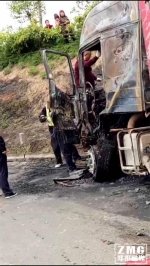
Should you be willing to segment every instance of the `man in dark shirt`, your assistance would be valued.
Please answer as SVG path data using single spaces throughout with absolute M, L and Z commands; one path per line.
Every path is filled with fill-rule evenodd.
M 43 123 L 47 121 L 48 122 L 48 126 L 51 139 L 51 145 L 56 159 L 56 163 L 55 168 L 58 168 L 62 166 L 62 160 L 60 148 L 58 143 L 56 139 L 53 131 L 54 127 L 54 125 L 51 118 L 49 112 L 50 114 L 50 111 L 47 105 L 42 109 L 42 110 L 39 116 L 39 119 L 41 123 Z
M 92 70 L 91 66 L 96 63 L 96 62 L 100 56 L 100 52 L 98 51 L 97 51 L 95 56 L 92 59 L 91 57 L 91 53 L 90 51 L 86 51 L 86 53 L 85 51 L 83 56 L 84 64 L 84 70 L 85 78 L 85 82 L 90 82 L 93 87 L 94 87 L 96 82 L 97 78 L 92 72 Z M 77 87 L 80 87 L 79 80 L 79 61 L 77 60 L 75 64 L 75 76 Z
M 70 21 L 67 16 L 66 16 L 64 11 L 62 10 L 61 9 L 59 13 L 60 17 L 60 26 L 62 26 L 65 30 L 67 26 L 68 25 L 70 24 Z
M 53 26 L 54 25 L 50 25 L 49 20 L 45 20 L 45 28 L 51 29 Z
M 73 32 L 70 30 L 68 30 L 68 26 L 70 25 L 70 21 L 63 10 L 60 10 L 59 15 L 60 16 L 59 19 L 59 24 L 62 30 L 62 34 L 66 43 L 70 42 L 69 41 L 69 34 L 71 38 L 73 40 L 75 40 L 75 38 Z
M 66 161 L 66 162 L 70 169 L 76 168 L 77 165 L 81 166 L 85 164 L 83 163 L 82 162 L 81 157 L 78 152 L 76 148 L 73 144 L 66 144 L 64 145 L 62 141 L 59 137 L 59 135 L 57 131 L 54 127 L 50 114 L 50 108 L 48 107 L 49 103 L 48 101 L 48 103 L 42 110 L 39 116 L 39 119 L 41 123 L 46 122 L 47 120 L 49 129 L 51 140 L 51 145 L 56 159 L 56 163 L 55 168 L 58 168 L 62 166 L 62 161 L 61 152 L 62 152 Z M 72 160 L 73 158 L 73 162 Z
M 0 135 L 0 187 L 2 190 L 5 198 L 10 198 L 17 195 L 17 193 L 14 193 L 10 188 L 8 181 L 8 172 L 7 159 L 7 155 L 5 143 L 3 138 Z

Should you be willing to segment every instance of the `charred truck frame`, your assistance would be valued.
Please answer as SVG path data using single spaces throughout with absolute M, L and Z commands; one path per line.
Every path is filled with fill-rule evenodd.
M 88 148 L 89 157 L 88 162 L 89 169 L 93 175 L 95 181 L 103 181 L 112 178 L 112 174 L 116 178 L 121 171 L 126 174 L 141 175 L 150 175 L 150 34 L 150 1 L 102 1 L 93 8 L 88 15 L 84 23 L 80 40 L 79 61 L 80 89 L 76 87 L 75 79 L 70 57 L 66 54 L 59 52 L 48 50 L 43 50 L 42 55 L 45 68 L 49 80 L 50 94 L 50 106 L 52 109 L 52 115 L 55 121 L 55 125 L 61 130 L 64 141 L 72 142 L 75 144 L 82 142 L 84 146 Z M 73 87 L 73 95 L 64 94 L 57 88 L 52 76 L 50 68 L 48 64 L 47 57 L 47 53 L 54 53 L 67 58 L 71 74 Z M 98 89 L 91 86 L 85 83 L 83 60 L 83 53 L 88 50 L 93 51 L 100 50 L 102 58 L 102 86 Z M 99 94 L 104 90 L 106 102 L 105 106 L 101 105 L 101 100 L 99 100 Z M 69 119 L 66 115 L 66 107 L 69 101 L 72 106 Z M 93 100 L 89 110 L 89 95 Z

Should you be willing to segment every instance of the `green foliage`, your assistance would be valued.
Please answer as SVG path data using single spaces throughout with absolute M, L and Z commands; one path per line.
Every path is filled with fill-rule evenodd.
M 76 13 L 78 16 L 82 14 L 81 13 L 86 16 L 85 13 L 89 12 L 88 11 L 89 9 L 89 11 L 101 1 L 76 1 L 76 7 L 73 8 L 72 13 Z
M 44 27 L 38 26 L 33 20 L 28 27 L 24 28 L 19 28 L 18 32 L 13 32 L 11 28 L 8 28 L 6 32 L 0 32 L 0 71 L 7 67 L 11 65 L 18 64 L 20 68 L 22 68 L 27 65 L 32 66 L 37 66 L 42 62 L 40 52 L 39 54 L 40 49 L 51 49 L 60 51 L 68 53 L 72 58 L 77 55 L 80 33 L 81 35 L 81 30 L 86 16 L 90 10 L 96 4 L 93 0 L 92 5 L 88 5 L 83 15 L 76 16 L 73 23 L 68 27 L 69 31 L 75 34 L 76 41 L 72 41 L 68 44 L 65 44 L 61 32 L 61 28 L 52 28 L 51 30 L 43 28 Z M 58 59 L 60 56 L 53 55 L 49 55 L 49 59 Z M 28 6 L 28 3 L 33 1 L 21 1 L 24 2 L 24 5 Z M 17 3 L 21 4 L 20 1 L 13 1 L 11 2 Z M 6 74 L 10 71 L 6 68 Z
M 84 11 L 85 10 L 83 14 L 81 15 L 78 14 L 74 19 L 74 29 L 75 27 L 78 31 L 79 36 L 81 33 L 84 21 L 90 11 L 97 5 L 97 1 L 92 1 L 92 4 L 91 1 L 78 1 L 76 3 L 78 2 L 78 6 L 80 10 L 81 9 L 84 7 Z M 83 7 L 83 2 L 86 2 L 86 5 L 85 3 Z
M 99 1 L 76 1 L 76 4 L 78 9 L 83 9 L 81 10 L 87 11 L 88 8 L 92 9 L 91 8 L 91 7 L 94 8 L 92 7 L 98 4 L 98 2 L 101 2 Z
M 7 75 L 11 73 L 11 69 L 8 65 L 4 70 L 3 73 L 5 75 Z
M 30 66 L 28 72 L 29 74 L 33 76 L 37 75 L 39 71 L 38 70 L 35 66 Z
M 33 23 L 31 25 L 26 28 L 20 28 L 17 32 L 10 34 L 12 33 L 6 32 L 5 35 L 2 31 L 0 34 L 0 70 L 1 70 L 6 67 L 9 63 L 13 64 L 17 64 L 22 57 L 25 59 L 22 61 L 26 61 L 26 57 L 28 57 L 28 54 L 37 51 L 41 50 L 40 49 L 53 47 L 59 43 L 62 43 L 63 41 L 62 35 L 60 33 L 60 29 L 53 29 L 49 30 L 42 27 L 38 26 Z M 37 65 L 39 62 L 40 58 L 40 54 L 38 54 L 36 59 L 33 63 L 33 65 Z
M 2 129 L 4 129 L 8 127 L 7 115 L 6 114 L 2 114 L 1 121 L 0 125 Z
M 44 1 L 10 1 L 8 4 L 10 10 L 13 18 L 18 20 L 21 24 L 22 23 L 28 20 L 28 21 L 32 22 L 33 21 L 37 21 L 37 19 L 39 15 L 39 6 L 40 4 L 41 12 L 43 15 L 45 12 L 45 6 Z
M 18 64 L 20 65 L 27 66 L 27 65 L 32 66 L 36 66 L 40 64 L 42 62 L 40 52 L 39 54 L 39 50 L 38 52 L 34 52 L 25 54 L 20 57 Z
M 46 75 L 45 71 L 40 73 L 40 76 L 42 79 L 46 79 Z
M 18 68 L 23 69 L 27 66 L 26 65 L 24 62 L 20 61 L 18 63 Z

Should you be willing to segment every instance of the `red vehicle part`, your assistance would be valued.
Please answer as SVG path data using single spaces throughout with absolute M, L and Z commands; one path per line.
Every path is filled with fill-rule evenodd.
M 140 14 L 142 22 L 143 37 L 144 37 L 145 46 L 147 57 L 149 73 L 149 77 L 150 75 L 150 1 L 139 1 L 139 6 Z

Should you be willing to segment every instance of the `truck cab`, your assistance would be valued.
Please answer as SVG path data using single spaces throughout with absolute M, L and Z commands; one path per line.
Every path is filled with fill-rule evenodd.
M 149 51 L 150 39 L 147 28 L 150 28 L 150 12 L 149 1 L 100 1 L 89 13 L 84 23 L 80 39 L 80 44 L 78 57 L 79 63 L 80 88 L 77 88 L 73 69 L 69 55 L 57 51 L 43 50 L 42 55 L 45 68 L 49 81 L 51 104 L 53 109 L 59 113 L 60 108 L 61 118 L 58 123 L 64 132 L 67 142 L 67 136 L 66 132 L 72 131 L 71 135 L 77 136 L 71 141 L 76 144 L 80 142 L 88 149 L 88 164 L 89 170 L 92 174 L 95 181 L 104 181 L 117 177 L 122 172 L 128 175 L 150 175 L 150 55 Z M 66 109 L 64 105 L 61 109 L 61 104 L 58 104 L 58 91 L 55 83 L 51 75 L 51 71 L 48 65 L 47 56 L 48 53 L 56 53 L 67 58 L 72 80 L 72 95 L 68 95 L 73 111 L 70 117 L 70 120 L 66 118 Z M 88 51 L 96 52 L 97 50 L 101 52 L 101 61 L 97 67 L 101 76 L 101 82 L 94 87 L 85 81 L 83 59 L 83 52 Z M 102 105 L 101 94 L 105 95 L 105 100 Z M 67 126 L 63 126 L 61 121 L 67 120 Z M 145 15 L 145 20 L 142 19 Z

